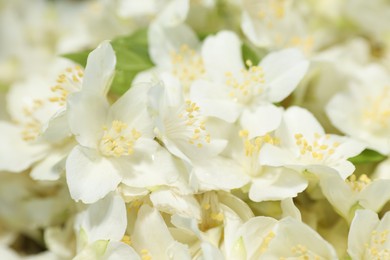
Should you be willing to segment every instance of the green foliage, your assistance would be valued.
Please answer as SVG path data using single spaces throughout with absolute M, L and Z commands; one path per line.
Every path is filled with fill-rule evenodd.
M 255 65 L 257 65 L 266 54 L 266 50 L 259 48 L 258 48 L 254 46 L 249 43 L 243 43 L 241 48 L 242 50 L 242 54 L 244 62 L 245 61 L 249 60 Z
M 153 67 L 153 64 L 149 57 L 148 50 L 147 33 L 147 29 L 141 29 L 130 35 L 117 37 L 111 41 L 111 43 L 116 54 L 117 60 L 115 75 L 110 90 L 113 93 L 121 95 L 129 89 L 132 81 L 136 75 L 136 74 L 149 68 Z M 90 50 L 82 51 L 82 52 L 66 54 L 62 56 L 67 58 L 85 67 Z
M 373 163 L 382 161 L 387 158 L 387 157 L 373 150 L 367 149 L 363 151 L 363 152 L 356 156 L 349 159 L 349 161 L 353 163 L 354 164 Z

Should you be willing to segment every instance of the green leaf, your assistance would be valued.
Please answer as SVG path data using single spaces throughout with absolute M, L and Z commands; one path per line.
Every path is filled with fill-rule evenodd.
M 267 54 L 266 50 L 259 48 L 256 47 L 247 42 L 245 42 L 244 44 L 243 42 L 241 49 L 242 49 L 242 53 L 243 59 L 246 63 L 247 60 L 250 60 L 253 64 L 257 65 L 263 57 Z
M 84 51 L 76 53 L 63 54 L 62 57 L 64 57 L 73 61 L 79 64 L 84 67 L 86 66 L 87 59 L 89 54 L 92 51 L 90 50 L 86 50 L 88 51 Z
M 353 163 L 354 164 L 373 163 L 382 161 L 387 158 L 387 157 L 373 150 L 367 149 L 363 151 L 363 152 L 356 156 L 349 159 L 349 161 Z
M 117 61 L 115 74 L 110 91 L 113 93 L 121 95 L 129 89 L 132 81 L 137 74 L 138 73 L 154 66 L 149 56 L 148 52 L 147 29 L 141 29 L 130 35 L 117 37 L 111 41 L 111 43 L 116 54 Z M 90 50 L 81 52 L 62 55 L 65 57 L 80 64 L 85 67 Z

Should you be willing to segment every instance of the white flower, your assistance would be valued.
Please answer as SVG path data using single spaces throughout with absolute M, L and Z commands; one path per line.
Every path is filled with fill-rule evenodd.
M 152 259 L 156 258 L 161 259 L 191 259 L 189 249 L 185 244 L 180 243 L 174 239 L 162 217 L 158 211 L 147 205 L 143 205 L 139 210 L 136 222 L 135 221 L 134 230 L 130 236 L 131 245 L 143 259 Z
M 254 65 L 249 61 L 247 61 L 248 69 L 246 69 L 241 57 L 241 42 L 235 33 L 228 31 L 221 31 L 217 35 L 206 38 L 202 48 L 202 57 L 209 81 L 199 80 L 193 83 L 191 90 L 190 97 L 199 103 L 205 110 L 206 115 L 217 117 L 229 122 L 234 122 L 243 113 L 249 119 L 255 120 L 253 117 L 258 114 L 266 115 L 270 113 L 277 117 L 277 109 L 272 106 L 264 106 L 281 101 L 291 93 L 305 74 L 308 67 L 308 62 L 298 50 L 292 49 L 287 49 L 267 55 L 258 65 Z M 269 116 L 263 119 L 273 121 L 275 120 Z
M 158 23 L 162 25 L 167 27 L 174 26 L 182 22 L 186 19 L 189 8 L 189 0 L 146 0 L 141 3 L 136 0 L 119 0 L 118 3 L 118 15 L 123 18 L 127 18 L 136 19 L 155 17 L 154 23 Z
M 79 144 L 70 153 L 66 162 L 66 168 L 67 180 L 72 198 L 88 203 L 92 203 L 102 198 L 117 187 L 120 181 L 131 185 L 132 179 L 143 173 L 153 172 L 154 162 L 158 165 L 159 161 L 154 159 L 154 155 L 159 146 L 153 139 L 152 123 L 146 108 L 146 94 L 149 86 L 140 85 L 134 86 L 110 107 L 105 97 L 111 81 L 115 65 L 115 57 L 112 47 L 107 43 L 101 48 L 101 55 L 98 60 L 89 60 L 86 71 L 82 91 L 73 94 L 68 100 L 68 113 L 69 125 Z
M 156 82 L 149 92 L 149 101 L 151 112 L 154 117 L 154 121 L 156 126 L 155 131 L 157 136 L 164 144 L 169 151 L 180 158 L 189 162 L 198 161 L 217 156 L 225 147 L 228 141 L 215 138 L 208 131 L 206 118 L 202 113 L 202 108 L 189 99 L 185 100 L 182 88 L 178 82 L 172 79 L 169 85 L 162 82 Z
M 7 96 L 7 108 L 13 122 L 12 124 L 5 121 L 0 122 L 0 128 L 4 135 L 0 137 L 2 145 L 1 149 L 5 149 L 0 161 L 0 169 L 15 172 L 19 172 L 29 167 L 34 163 L 43 159 L 44 163 L 54 165 L 66 156 L 66 150 L 62 145 L 65 138 L 70 136 L 69 130 L 66 119 L 66 99 L 68 94 L 80 90 L 83 73 L 82 69 L 72 63 L 58 59 L 50 65 L 48 70 L 45 74 L 32 76 L 26 80 L 17 83 L 12 86 Z M 46 156 L 52 157 L 50 153 L 57 153 L 58 161 L 46 160 Z M 51 179 L 56 179 L 60 176 L 58 172 L 52 174 Z M 60 71 L 62 72 L 54 84 L 54 75 L 58 75 Z M 38 175 L 33 178 L 44 179 L 44 177 Z M 42 171 L 43 175 L 49 175 L 47 171 Z
M 78 245 L 78 252 L 74 259 L 82 260 L 83 259 L 99 259 L 116 260 L 123 259 L 123 257 L 132 257 L 132 259 L 140 259 L 135 251 L 129 246 L 121 241 L 124 237 L 127 225 L 126 208 L 125 204 L 122 198 L 117 195 L 111 194 L 94 204 L 90 205 L 87 209 L 77 215 L 76 219 L 75 228 L 77 233 Z
M 267 244 L 265 253 L 261 257 L 261 259 L 292 259 L 296 258 L 311 259 L 338 259 L 337 255 L 333 247 L 316 232 L 304 223 L 290 217 L 286 217 L 278 222 L 274 230 L 274 238 L 271 232 L 263 242 Z
M 389 238 L 390 228 L 390 214 L 386 213 L 380 221 L 376 213 L 369 210 L 358 210 L 352 222 L 348 237 L 348 253 L 353 260 L 386 259 L 390 257 L 390 242 Z
M 294 170 L 282 167 L 274 167 L 264 166 L 259 163 L 259 152 L 265 143 L 276 144 L 280 141 L 271 134 L 273 133 L 263 133 L 262 135 L 251 138 L 249 137 L 251 132 L 246 130 L 241 130 L 237 135 L 242 140 L 236 141 L 230 140 L 233 144 L 237 143 L 237 145 L 232 148 L 232 159 L 239 164 L 238 172 L 249 179 L 249 198 L 255 202 L 270 200 L 280 200 L 291 197 L 295 197 L 298 193 L 303 191 L 307 186 L 307 180 L 298 172 Z M 261 125 L 254 122 L 253 122 L 253 125 Z
M 169 84 L 169 79 L 172 77 L 178 81 L 183 88 L 183 92 L 187 93 L 193 81 L 199 78 L 203 78 L 205 74 L 202 58 L 199 51 L 200 45 L 199 41 L 195 33 L 190 27 L 185 24 L 180 24 L 174 27 L 164 27 L 157 23 L 150 25 L 148 32 L 148 44 L 150 56 L 156 67 L 148 71 L 140 73 L 135 80 L 135 83 L 146 79 L 143 78 L 153 79 L 156 74 L 167 84 Z
M 382 67 L 374 65 L 359 69 L 356 74 L 357 80 L 351 84 L 349 90 L 336 94 L 327 105 L 326 111 L 333 125 L 345 133 L 353 137 L 366 143 L 368 148 L 376 150 L 386 155 L 390 153 L 390 139 L 389 135 L 390 123 L 390 78 L 387 71 Z
M 390 191 L 388 188 L 390 184 L 390 180 L 378 179 L 371 180 L 367 175 L 363 174 L 358 177 L 354 175 L 351 176 L 346 180 L 341 179 L 339 175 L 335 174 L 329 174 L 320 178 L 320 185 L 323 193 L 327 199 L 346 220 L 351 220 L 354 214 L 355 210 L 360 208 L 369 209 L 373 211 L 378 212 L 390 198 Z
M 292 8 L 294 0 L 265 0 L 261 1 L 251 0 L 243 0 L 243 9 L 241 27 L 244 33 L 255 45 L 268 48 L 283 47 L 299 47 L 306 52 L 310 52 L 313 47 L 313 38 L 306 34 L 306 25 L 304 22 L 297 9 Z
M 280 145 L 276 146 L 275 145 L 265 144 L 260 152 L 260 163 L 265 165 L 274 166 L 283 166 L 302 171 L 307 170 L 313 173 L 326 171 L 326 167 L 336 170 L 343 179 L 351 175 L 355 168 L 353 164 L 346 159 L 357 155 L 364 149 L 364 145 L 352 139 L 335 135 L 326 134 L 321 126 L 310 112 L 302 108 L 296 107 L 289 107 L 284 114 L 282 125 L 276 132 L 276 136 L 280 141 Z

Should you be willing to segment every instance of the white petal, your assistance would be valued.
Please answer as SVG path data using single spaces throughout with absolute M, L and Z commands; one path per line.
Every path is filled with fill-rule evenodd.
M 166 251 L 169 246 L 173 244 L 174 241 L 163 219 L 157 210 L 152 208 L 147 205 L 143 205 L 139 210 L 133 233 L 132 238 L 133 247 L 139 252 L 144 249 L 148 250 L 152 257 L 166 257 Z
M 240 166 L 232 160 L 226 159 L 222 157 L 216 157 L 209 160 L 202 161 L 195 164 L 193 170 L 192 174 L 194 174 L 199 186 L 200 190 L 228 190 L 241 187 L 245 185 L 249 180 L 246 175 L 242 174 L 242 170 Z
M 161 23 L 164 26 L 168 27 L 175 26 L 182 23 L 186 18 L 189 10 L 189 0 L 172 0 L 167 3 L 162 10 L 159 10 L 158 15 L 156 21 L 157 23 Z
M 42 138 L 49 141 L 50 142 L 58 142 L 62 140 L 67 137 L 71 136 L 70 127 L 69 129 L 67 114 L 66 115 L 66 110 L 60 110 L 50 118 L 46 125 L 43 126 L 42 131 Z
M 126 230 L 127 223 L 126 208 L 125 203 L 121 197 L 117 195 L 110 194 L 103 199 L 91 205 L 76 217 L 75 228 L 79 230 L 83 229 L 87 234 L 89 244 L 99 240 L 121 240 Z
M 272 102 L 280 102 L 290 94 L 297 86 L 304 76 L 309 66 L 309 62 L 305 59 L 303 55 L 299 50 L 295 49 L 287 49 L 271 53 L 264 58 L 259 65 L 263 68 L 264 73 L 265 77 L 265 81 L 267 85 L 268 96 L 268 100 Z
M 78 92 L 68 97 L 68 121 L 71 131 L 75 136 L 78 142 L 82 145 L 87 147 L 96 148 L 98 144 L 98 141 L 101 137 L 103 133 L 103 127 L 105 127 L 108 108 L 108 102 L 103 96 L 82 92 Z
M 257 107 L 254 111 L 244 110 L 242 115 L 240 121 L 242 128 L 248 130 L 249 134 L 248 138 L 251 139 L 258 136 L 262 136 L 278 128 L 280 124 L 282 119 L 283 109 L 275 106 L 271 104 Z
M 223 260 L 225 259 L 221 251 L 209 242 L 206 241 L 201 243 L 201 247 L 203 254 L 203 259 L 206 260 Z
M 122 177 L 119 175 L 118 170 L 107 158 L 101 156 L 97 151 L 79 146 L 76 146 L 70 153 L 66 162 L 66 176 L 69 189 L 72 198 L 77 201 L 80 200 L 86 203 L 92 203 L 106 196 L 111 191 L 115 190 L 118 185 L 121 181 Z
M 112 241 L 110 241 L 108 245 L 104 255 L 101 260 L 121 260 L 126 259 L 137 260 L 141 260 L 141 257 L 137 254 L 133 248 L 126 244 L 122 242 Z
M 258 249 L 260 248 L 264 240 L 269 233 L 274 227 L 277 222 L 278 221 L 274 219 L 269 217 L 258 216 L 260 217 L 255 217 L 246 222 L 239 231 L 242 235 L 247 252 L 247 259 L 259 259 L 259 254 L 261 254 Z
M 327 199 L 344 218 L 349 219 L 349 211 L 353 205 L 356 201 L 356 198 L 353 193 L 351 189 L 348 185 L 340 176 L 336 175 L 326 175 L 320 177 L 320 186 L 323 193 Z
M 199 148 L 187 142 L 178 142 L 178 146 L 183 153 L 194 162 L 198 161 L 202 161 L 206 159 L 214 157 L 220 154 L 225 148 L 227 144 L 227 140 L 217 139 L 211 139 L 210 143 L 207 143 L 203 144 L 203 147 Z
M 237 73 L 245 67 L 242 61 L 241 46 L 241 41 L 235 33 L 228 31 L 222 31 L 214 36 L 210 36 L 206 38 L 203 44 L 202 51 L 202 56 L 205 68 L 208 75 L 215 81 L 219 83 L 224 83 L 226 79 L 225 74 L 226 72 Z
M 262 257 L 265 259 L 279 259 L 280 257 L 291 258 L 297 255 L 292 252 L 291 248 L 298 245 L 303 245 L 310 251 L 319 256 L 320 258 L 325 259 L 334 260 L 338 259 L 337 255 L 335 251 L 331 245 L 325 240 L 315 231 L 305 224 L 291 217 L 286 217 L 277 223 L 276 236 L 271 241 L 268 249 Z
M 147 94 L 149 90 L 149 84 L 138 84 L 134 85 L 112 105 L 109 111 L 108 121 L 119 120 L 128 124 L 130 128 L 134 128 L 138 131 L 141 132 L 143 137 L 148 137 L 153 138 L 153 131 L 152 120 L 147 110 Z
M 98 95 L 104 96 L 108 92 L 111 82 L 113 78 L 115 69 L 116 61 L 116 57 L 113 49 L 111 45 L 108 41 L 105 41 L 89 54 L 85 71 L 83 81 L 82 91 L 92 92 Z
M 249 198 L 254 201 L 258 202 L 262 201 L 275 200 L 282 200 L 287 198 L 296 197 L 298 193 L 299 193 L 306 189 L 308 184 L 307 180 L 303 177 L 297 172 L 289 169 L 283 168 L 271 168 L 267 167 L 264 174 L 260 177 L 252 180 L 252 185 L 249 192 Z
M 43 158 L 47 154 L 48 146 L 44 144 L 36 143 L 32 143 L 26 142 L 22 139 L 21 135 L 22 129 L 12 124 L 2 121 L 4 122 L 0 122 L 0 156 L 0 171 L 20 172 L 28 168 L 35 162 Z
M 288 151 L 285 149 L 268 144 L 264 144 L 260 151 L 259 158 L 259 163 L 263 165 L 279 167 L 280 166 L 291 165 L 296 164 L 295 158 L 294 158 L 293 154 Z
M 31 178 L 35 180 L 58 180 L 60 177 L 61 173 L 63 173 L 65 169 L 66 154 L 65 153 L 57 152 L 53 152 L 44 158 L 44 159 L 34 166 L 30 173 Z
M 348 253 L 352 259 L 364 259 L 364 251 L 366 250 L 365 245 L 370 242 L 372 232 L 376 227 L 379 223 L 379 219 L 376 213 L 369 210 L 357 210 L 354 218 L 352 221 L 348 237 Z
M 360 196 L 359 202 L 364 208 L 373 210 L 373 211 L 377 212 L 382 208 L 384 204 L 390 200 L 390 180 L 375 180 L 370 184 L 363 190 L 360 192 Z
M 202 108 L 202 112 L 205 116 L 209 116 L 216 117 L 231 123 L 235 122 L 239 115 L 241 111 L 241 105 L 235 102 L 228 96 L 225 88 L 220 84 L 214 84 L 208 81 L 204 80 L 196 80 L 191 86 L 191 90 L 190 95 L 191 99 L 198 104 Z
M 179 176 L 179 172 L 181 169 L 177 164 L 177 162 L 173 156 L 168 152 L 164 149 L 159 146 L 156 142 L 152 141 L 154 146 L 156 146 L 156 150 L 147 157 L 146 156 L 138 158 L 124 158 L 130 164 L 126 165 L 126 162 L 118 162 L 123 164 L 124 172 L 122 182 L 131 187 L 136 187 L 140 188 L 151 187 L 162 185 L 170 185 L 174 183 L 178 180 Z
M 281 201 L 281 207 L 283 214 L 282 218 L 289 216 L 298 220 L 299 221 L 301 221 L 302 220 L 300 211 L 299 210 L 295 205 L 292 198 L 287 198 Z
M 156 23 L 152 23 L 149 28 L 148 33 L 149 53 L 152 60 L 155 64 L 166 69 L 171 69 L 171 55 L 172 51 L 178 51 L 182 45 L 186 45 L 193 49 L 197 49 L 199 42 L 195 33 L 188 25 L 182 24 L 172 27 L 165 27 L 160 24 Z
M 287 109 L 283 116 L 283 120 L 286 126 L 288 132 L 287 134 L 293 139 L 295 134 L 300 133 L 306 138 L 314 138 L 314 133 L 323 134 L 325 133 L 322 127 L 315 117 L 314 117 L 312 113 L 307 110 L 306 109 L 294 106 Z
M 154 192 L 149 196 L 155 208 L 163 212 L 169 213 L 170 215 L 177 214 L 180 216 L 196 219 L 199 221 L 201 220 L 201 213 L 199 204 L 196 200 L 192 195 L 184 195 L 178 194 L 170 190 L 159 190 Z

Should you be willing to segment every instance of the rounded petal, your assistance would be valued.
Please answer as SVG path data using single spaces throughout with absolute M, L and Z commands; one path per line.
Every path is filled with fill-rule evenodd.
M 315 231 L 305 224 L 291 217 L 287 217 L 278 222 L 275 232 L 276 234 L 269 244 L 268 250 L 261 256 L 265 259 L 279 259 L 280 257 L 291 258 L 296 257 L 296 255 L 291 248 L 299 245 L 303 246 L 314 255 L 317 255 L 321 259 L 325 259 L 334 260 L 338 259 L 336 252 L 332 246 Z
M 102 260 L 119 260 L 128 259 L 137 260 L 141 260 L 141 257 L 137 254 L 133 248 L 123 242 L 111 241 L 110 242 L 107 246 L 107 248 L 104 255 L 103 254 Z
M 66 162 L 66 176 L 69 189 L 72 198 L 77 201 L 80 200 L 85 203 L 93 203 L 106 196 L 111 191 L 115 190 L 122 178 L 119 173 L 116 167 L 112 164 L 110 160 L 102 156 L 95 150 L 84 148 L 80 146 L 76 146 L 70 153 Z
M 370 242 L 372 232 L 376 227 L 379 223 L 379 219 L 376 213 L 369 210 L 358 210 L 355 215 L 350 226 L 350 229 L 348 237 L 348 249 L 347 249 L 349 256 L 353 259 L 364 259 L 364 253 L 366 249 L 365 245 Z
M 190 95 L 191 99 L 195 102 L 202 108 L 202 112 L 205 116 L 209 116 L 216 117 L 231 123 L 235 122 L 241 112 L 241 105 L 233 101 L 228 95 L 225 89 L 222 85 L 214 84 L 208 81 L 204 80 L 196 80 L 191 86 L 191 90 Z
M 305 75 L 309 67 L 309 63 L 298 49 L 286 49 L 280 51 L 274 52 L 266 56 L 259 65 L 263 68 L 267 90 L 268 100 L 272 102 L 279 102 L 286 98 L 294 90 Z
M 0 139 L 0 171 L 20 172 L 28 168 L 35 162 L 41 159 L 46 155 L 48 150 L 48 146 L 44 144 L 36 143 L 32 143 L 24 141 L 21 136 L 22 129 L 12 124 L 5 122 L 0 122 L 0 130 L 1 134 Z
M 249 180 L 249 179 L 246 175 L 242 174 L 242 170 L 240 166 L 232 160 L 226 159 L 222 157 L 216 157 L 209 160 L 202 161 L 195 164 L 192 173 L 197 182 L 197 185 L 200 190 L 228 190 L 241 187 L 245 185 Z
M 82 89 L 83 93 L 85 91 L 95 93 L 95 94 L 104 96 L 108 91 L 115 72 L 116 58 L 115 53 L 111 45 L 108 41 L 105 41 L 89 54 L 84 74 Z
M 91 94 L 84 92 L 79 92 L 68 97 L 68 121 L 71 132 L 74 134 L 78 142 L 83 146 L 92 148 L 96 148 L 98 144 L 98 141 L 101 137 L 103 133 L 103 127 L 105 126 L 108 109 L 108 102 L 103 96 L 99 95 Z
M 64 172 L 65 166 L 64 168 L 65 163 L 66 155 L 65 153 L 57 152 L 53 152 L 47 156 L 41 161 L 35 165 L 34 166 L 30 173 L 31 178 L 35 180 L 50 180 L 48 181 L 58 180 L 63 172 Z
M 189 0 L 171 0 L 164 6 L 162 10 L 160 9 L 157 16 L 156 23 L 160 23 L 164 26 L 166 27 L 170 27 L 178 25 L 183 23 L 187 16 L 190 6 Z
M 154 192 L 149 196 L 152 202 L 154 207 L 160 211 L 168 213 L 172 215 L 177 214 L 184 217 L 196 219 L 199 221 L 201 220 L 201 213 L 200 206 L 196 199 L 191 195 L 184 195 L 178 194 L 173 191 L 169 190 L 159 190 Z
M 178 51 L 182 45 L 186 45 L 193 49 L 197 49 L 199 42 L 196 35 L 192 29 L 188 26 L 184 24 L 177 25 L 173 27 L 165 27 L 158 23 L 154 23 L 150 25 L 148 32 L 149 53 L 153 62 L 160 67 L 171 69 L 171 57 L 172 51 Z
M 225 73 L 229 72 L 233 73 L 237 73 L 245 67 L 242 60 L 241 47 L 241 42 L 238 36 L 234 32 L 228 31 L 222 31 L 214 36 L 207 37 L 203 44 L 202 51 L 202 56 L 205 68 L 208 75 L 215 81 L 219 83 L 225 83 Z
M 271 104 L 257 107 L 254 111 L 244 110 L 242 115 L 240 121 L 242 128 L 248 130 L 249 134 L 248 138 L 251 139 L 258 136 L 262 136 L 278 128 L 281 122 L 283 113 L 283 109 L 275 106 Z
M 261 201 L 278 200 L 282 200 L 287 198 L 296 197 L 298 193 L 302 192 L 308 185 L 308 181 L 302 176 L 297 172 L 289 169 L 283 168 L 265 168 L 267 169 L 264 174 L 260 177 L 252 180 L 252 185 L 249 192 L 249 198 L 253 201 L 259 202 Z
M 79 214 L 76 218 L 75 226 L 77 230 L 83 229 L 87 235 L 89 244 L 99 240 L 121 240 L 126 231 L 127 223 L 127 212 L 125 203 L 121 197 L 117 195 L 110 194 L 103 199 L 89 206 L 86 210 Z

